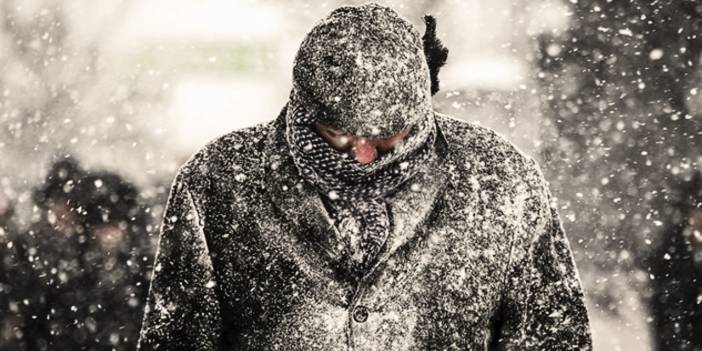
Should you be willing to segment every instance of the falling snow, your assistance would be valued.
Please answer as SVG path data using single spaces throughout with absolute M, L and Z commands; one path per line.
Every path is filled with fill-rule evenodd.
M 375 31 L 382 15 L 361 26 L 328 20 L 320 35 L 326 40 L 306 47 L 304 34 L 345 1 L 314 3 L 207 1 L 205 5 L 167 0 L 78 2 L 0 0 L 0 350 L 135 350 L 142 330 L 142 349 L 195 350 L 242 349 L 495 349 L 702 350 L 702 177 L 700 171 L 702 136 L 702 8 L 697 1 L 504 0 L 492 1 L 382 1 L 413 24 L 398 33 Z M 375 207 L 352 201 L 362 215 L 350 216 L 336 204 L 349 202 L 349 193 L 312 186 L 290 157 L 278 115 L 295 87 L 317 92 L 303 103 L 321 121 L 376 142 L 431 115 L 436 120 L 438 161 L 392 163 L 392 174 L 412 174 L 411 179 L 385 193 Z M 377 259 L 363 276 L 348 274 L 349 263 L 368 257 L 368 215 L 376 219 Z M 425 13 L 436 18 L 436 35 L 449 50 L 448 60 L 437 76 L 441 49 L 424 47 Z M 412 149 L 413 137 L 395 151 Z M 315 152 L 313 142 L 300 147 L 303 152 Z M 402 46 L 404 37 L 412 37 L 411 49 Z M 352 152 L 338 157 L 353 164 Z

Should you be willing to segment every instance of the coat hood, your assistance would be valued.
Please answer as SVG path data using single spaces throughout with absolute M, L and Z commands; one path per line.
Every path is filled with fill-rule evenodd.
M 338 8 L 309 31 L 302 43 L 295 59 L 293 71 L 293 93 L 309 112 L 319 121 L 351 134 L 369 136 L 385 136 L 393 134 L 432 114 L 431 95 L 431 81 L 421 35 L 413 25 L 390 8 L 370 3 L 359 6 L 347 6 Z

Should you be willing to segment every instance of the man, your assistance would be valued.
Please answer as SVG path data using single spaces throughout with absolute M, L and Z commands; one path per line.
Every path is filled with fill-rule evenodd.
M 33 198 L 38 217 L 26 232 L 16 233 L 12 238 L 12 245 L 5 258 L 10 263 L 3 268 L 7 278 L 5 282 L 8 288 L 4 297 L 8 300 L 0 309 L 0 315 L 15 321 L 11 338 L 6 340 L 8 344 L 3 346 L 9 350 L 42 350 L 57 346 L 50 339 L 58 330 L 51 330 L 52 325 L 62 329 L 61 318 L 57 318 L 64 310 L 70 313 L 69 307 L 52 309 L 58 306 L 51 301 L 53 296 L 62 293 L 75 294 L 80 285 L 78 277 L 82 274 L 82 267 L 79 260 L 79 255 L 84 229 L 79 220 L 76 190 L 85 174 L 76 161 L 69 158 L 54 163 L 41 186 L 34 191 Z M 70 334 L 61 329 L 60 338 Z M 73 319 L 65 322 L 70 325 Z
M 85 300 L 80 303 L 79 313 L 93 324 L 90 329 L 90 342 L 83 344 L 83 349 L 96 350 L 133 351 L 136 347 L 148 286 L 148 274 L 151 269 L 152 257 L 148 234 L 146 230 L 148 222 L 144 206 L 139 199 L 139 190 L 120 176 L 110 172 L 93 172 L 82 180 L 81 202 L 84 207 L 82 218 L 88 237 L 82 255 L 84 270 L 83 284 L 79 289 L 85 292 Z
M 490 130 L 433 112 L 430 94 L 438 89 L 436 73 L 446 54 L 433 36 L 435 22 L 428 20 L 424 42 L 412 25 L 389 8 L 369 4 L 337 9 L 308 33 L 297 54 L 293 74 L 293 88 L 288 103 L 275 121 L 229 133 L 206 146 L 181 168 L 172 187 L 164 220 L 140 341 L 140 350 L 420 350 L 435 349 L 532 350 L 591 350 L 590 331 L 580 283 L 566 239 L 538 165 Z
M 108 172 L 85 172 L 74 159 L 64 159 L 54 164 L 41 187 L 35 191 L 34 198 L 37 207 L 41 212 L 41 219 L 30 227 L 28 232 L 14 240 L 13 265 L 9 268 L 7 302 L 0 310 L 0 314 L 16 321 L 7 347 L 0 350 L 135 350 L 148 285 L 147 268 L 150 258 L 146 249 L 146 216 L 143 207 L 138 200 L 138 190 L 119 176 Z
M 22 345 L 20 340 L 21 334 L 22 321 L 16 313 L 19 306 L 20 301 L 13 300 L 11 296 L 15 293 L 12 281 L 15 277 L 18 263 L 15 253 L 15 240 L 17 236 L 17 230 L 13 216 L 14 214 L 14 200 L 6 193 L 0 190 L 0 350 L 5 350 L 20 349 Z
M 649 264 L 653 278 L 651 284 L 652 291 L 651 310 L 654 320 L 652 324 L 655 349 L 660 351 L 669 350 L 697 350 L 702 349 L 702 270 L 702 174 L 698 169 L 693 172 L 680 176 L 679 181 L 670 193 L 665 213 L 668 220 L 655 249 L 652 253 Z

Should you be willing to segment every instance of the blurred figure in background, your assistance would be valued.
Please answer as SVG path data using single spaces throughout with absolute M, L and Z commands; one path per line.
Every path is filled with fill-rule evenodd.
M 9 280 L 13 279 L 12 272 L 16 271 L 17 263 L 14 244 L 14 240 L 18 234 L 13 222 L 14 203 L 6 193 L 0 191 L 0 350 L 6 350 L 16 349 L 18 338 L 16 334 L 22 324 L 21 319 L 14 313 L 9 313 L 10 305 L 14 306 L 16 310 L 17 301 L 13 301 L 9 298 L 12 291 L 12 285 Z
M 651 263 L 653 277 L 652 284 L 653 294 L 650 308 L 654 318 L 654 341 L 656 350 L 702 350 L 702 176 L 699 171 L 682 177 L 678 187 L 672 191 L 670 213 L 666 214 L 671 220 L 663 233 L 660 245 L 654 251 Z
M 119 176 L 111 173 L 98 173 L 85 178 L 83 184 L 84 223 L 88 237 L 83 255 L 83 263 L 86 269 L 83 288 L 86 292 L 88 300 L 80 307 L 92 333 L 94 349 L 135 350 L 145 301 L 148 290 L 149 275 L 153 258 L 149 243 L 146 212 L 138 200 L 138 190 Z
M 66 300 L 66 295 L 73 295 L 73 299 L 83 299 L 80 279 L 83 269 L 79 259 L 82 245 L 86 240 L 83 227 L 79 221 L 78 185 L 86 175 L 75 160 L 69 158 L 57 162 L 52 166 L 43 183 L 35 190 L 33 198 L 38 218 L 23 235 L 16 238 L 15 242 L 18 265 L 11 283 L 15 289 L 11 296 L 14 301 L 20 301 L 17 313 L 24 322 L 20 333 L 28 350 L 41 350 L 54 349 L 51 339 L 64 337 L 71 334 L 66 329 L 73 325 L 74 318 L 70 318 L 70 306 L 59 306 L 58 301 Z M 67 346 L 60 349 L 72 349 Z
M 12 292 L 8 294 L 16 307 L 9 311 L 21 325 L 14 327 L 17 336 L 12 347 L 2 349 L 23 350 L 130 350 L 135 348 L 146 293 L 151 257 L 146 227 L 146 209 L 139 203 L 137 189 L 117 175 L 108 173 L 89 173 L 81 169 L 75 160 L 65 159 L 54 164 L 41 188 L 36 190 L 34 199 L 41 214 L 38 221 L 32 225 L 28 232 L 16 240 L 16 265 L 10 281 Z
M 77 225 L 76 204 L 74 192 L 76 186 L 84 174 L 73 159 L 65 159 L 54 164 L 41 187 L 34 192 L 35 209 L 39 214 L 38 220 L 23 234 L 14 233 L 11 239 L 11 247 L 7 246 L 3 272 L 6 277 L 5 284 L 7 288 L 1 313 L 5 323 L 12 332 L 2 344 L 4 350 L 41 350 L 47 348 L 46 340 L 40 329 L 39 313 L 46 304 L 48 291 L 55 289 L 70 289 L 76 287 L 71 278 L 77 275 L 80 269 L 76 258 L 78 237 L 82 229 Z

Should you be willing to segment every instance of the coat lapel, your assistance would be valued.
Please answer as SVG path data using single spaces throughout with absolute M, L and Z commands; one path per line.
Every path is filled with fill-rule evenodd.
M 313 248 L 320 259 L 318 263 L 325 265 L 321 269 L 334 271 L 335 275 L 344 274 L 339 270 L 343 264 L 341 254 L 342 246 L 336 229 L 316 189 L 302 179 L 290 155 L 285 141 L 284 128 L 286 107 L 277 118 L 266 144 L 266 154 L 270 157 L 266 167 L 266 190 L 275 206 L 280 212 L 283 218 L 293 224 L 293 232 L 304 242 L 304 246 Z M 396 251 L 411 240 L 419 232 L 420 226 L 430 214 L 442 190 L 446 187 L 448 176 L 446 170 L 442 167 L 445 155 L 446 141 L 439 130 L 437 146 L 439 157 L 434 160 L 435 164 L 429 165 L 419 172 L 416 177 L 401 186 L 388 200 L 393 225 L 385 245 L 378 255 L 378 259 L 366 276 L 370 275 Z
M 371 270 L 365 276 L 372 275 L 376 269 L 383 264 L 399 249 L 415 238 L 421 231 L 421 227 L 425 224 L 446 186 L 447 175 L 442 168 L 427 167 L 410 181 L 402 185 L 398 191 L 388 200 L 392 221 L 391 232 L 388 237 L 383 249 L 378 255 L 378 259 Z

